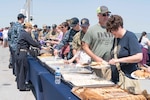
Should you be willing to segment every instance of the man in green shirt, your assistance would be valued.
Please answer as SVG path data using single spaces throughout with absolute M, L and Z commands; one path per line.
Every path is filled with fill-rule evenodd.
M 97 8 L 97 15 L 99 22 L 95 25 L 89 28 L 87 32 L 84 36 L 82 40 L 82 47 L 85 52 L 91 57 L 93 61 L 100 62 L 105 61 L 103 60 L 108 61 L 110 58 L 110 52 L 113 44 L 111 43 L 113 43 L 113 39 L 114 39 L 112 34 L 107 32 L 106 29 L 106 23 L 108 19 L 111 12 L 110 12 L 106 6 L 102 6 Z M 99 71 L 98 71 L 95 73 L 99 76 L 101 76 Z M 107 75 L 103 75 L 103 77 L 107 77 Z M 103 72 L 101 73 L 105 73 L 107 72 Z

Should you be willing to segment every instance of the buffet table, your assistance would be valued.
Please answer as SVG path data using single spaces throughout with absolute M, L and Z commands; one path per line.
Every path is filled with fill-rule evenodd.
M 64 65 L 61 60 L 54 59 L 54 57 L 39 57 L 36 59 L 30 56 L 28 59 L 30 66 L 29 70 L 30 69 L 29 73 L 30 77 L 30 81 L 31 81 L 35 89 L 36 100 L 81 100 L 79 99 L 86 100 L 98 100 L 101 98 L 106 99 L 111 98 L 109 99 L 115 100 L 119 98 L 123 98 L 119 100 L 122 100 L 134 98 L 136 100 L 146 100 L 146 98 L 142 95 L 133 95 L 128 92 L 125 90 L 115 87 L 115 84 L 102 78 L 95 76 L 95 74 L 90 72 L 85 69 L 83 71 L 83 67 L 79 67 L 72 65 Z M 55 84 L 54 72 L 55 70 L 59 65 L 62 76 L 62 80 L 60 84 Z M 106 66 L 101 66 L 101 68 L 104 67 L 108 67 Z
M 32 83 L 35 89 L 36 95 L 36 100 L 79 100 L 79 98 L 75 96 L 75 95 L 71 93 L 71 87 L 63 82 L 62 81 L 60 85 L 55 84 L 54 79 L 54 75 L 52 74 L 34 58 L 30 56 L 29 58 L 28 56 L 28 60 L 30 65 L 30 70 L 29 74 L 30 76 L 30 80 Z

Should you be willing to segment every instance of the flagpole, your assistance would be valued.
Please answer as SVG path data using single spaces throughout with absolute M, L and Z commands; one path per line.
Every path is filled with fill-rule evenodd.
M 30 0 L 27 0 L 27 19 L 28 17 L 27 21 L 30 22 Z

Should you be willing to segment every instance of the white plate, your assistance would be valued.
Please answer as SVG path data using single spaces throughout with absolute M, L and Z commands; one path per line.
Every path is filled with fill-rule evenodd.
M 137 77 L 134 73 L 136 72 L 132 72 L 131 74 L 131 78 L 132 77 L 136 79 L 142 80 L 143 79 L 147 79 L 143 77 Z

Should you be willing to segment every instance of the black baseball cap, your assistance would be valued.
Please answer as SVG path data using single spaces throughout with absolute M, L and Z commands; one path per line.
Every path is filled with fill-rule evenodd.
M 19 19 L 24 18 L 25 20 L 26 16 L 21 13 L 19 14 L 18 14 L 17 18 Z
M 81 25 L 79 26 L 84 27 L 90 26 L 89 25 L 89 20 L 87 18 L 83 18 L 81 21 Z
M 36 24 L 32 27 L 36 27 L 37 29 L 38 26 Z
M 71 20 L 70 27 L 74 27 L 75 26 L 79 23 L 79 19 L 75 17 L 71 18 Z
M 54 29 L 58 26 L 55 24 L 53 24 L 52 27 Z

